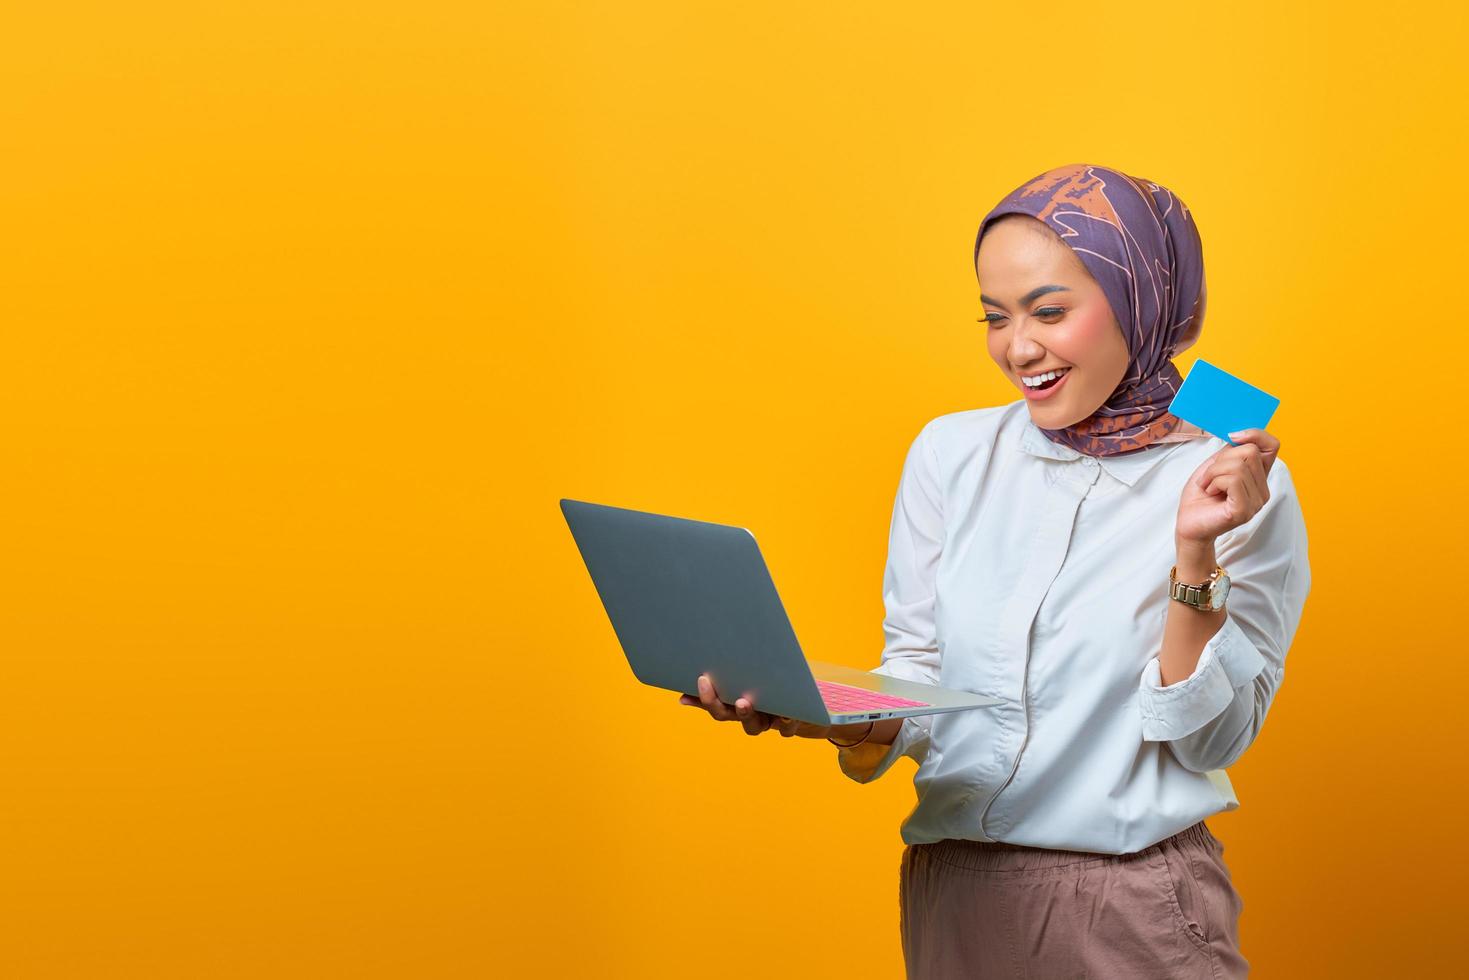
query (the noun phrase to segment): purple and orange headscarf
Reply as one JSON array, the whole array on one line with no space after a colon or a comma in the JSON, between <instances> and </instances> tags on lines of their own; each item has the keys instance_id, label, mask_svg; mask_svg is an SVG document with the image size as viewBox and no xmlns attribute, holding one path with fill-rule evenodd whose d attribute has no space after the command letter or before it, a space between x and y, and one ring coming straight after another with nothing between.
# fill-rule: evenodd
<instances>
[{"instance_id":1,"label":"purple and orange headscarf","mask_svg":"<svg viewBox=\"0 0 1469 980\"><path fill-rule=\"evenodd\" d=\"M1130 358L1124 377L1112 395L1092 416L1063 429L1041 429L1049 439L1090 456L1112 456L1136 451L1155 443L1185 441L1208 435L1167 411L1182 382L1182 375L1170 358L1193 344L1201 333L1206 297L1201 240L1187 208L1167 187L1105 167L1073 163L1041 174L1008 195L983 218L975 244L975 260L988 225L1005 214L1025 214L1043 221L1073 250L1103 289L1126 340Z\"/></svg>"}]
</instances>

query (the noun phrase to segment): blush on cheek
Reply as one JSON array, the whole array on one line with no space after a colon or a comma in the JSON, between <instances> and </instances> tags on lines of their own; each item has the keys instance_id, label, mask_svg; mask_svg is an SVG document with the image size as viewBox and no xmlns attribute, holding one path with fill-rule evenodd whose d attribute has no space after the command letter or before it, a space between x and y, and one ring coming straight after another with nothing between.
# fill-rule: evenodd
<instances>
[{"instance_id":1,"label":"blush on cheek","mask_svg":"<svg viewBox=\"0 0 1469 980\"><path fill-rule=\"evenodd\" d=\"M1075 309L1067 324L1068 329L1053 341L1053 351L1073 365L1080 365L1096 358L1097 353L1105 349L1113 339L1112 333L1118 330L1109 310L1105 305L1089 304L1087 306Z\"/></svg>"}]
</instances>

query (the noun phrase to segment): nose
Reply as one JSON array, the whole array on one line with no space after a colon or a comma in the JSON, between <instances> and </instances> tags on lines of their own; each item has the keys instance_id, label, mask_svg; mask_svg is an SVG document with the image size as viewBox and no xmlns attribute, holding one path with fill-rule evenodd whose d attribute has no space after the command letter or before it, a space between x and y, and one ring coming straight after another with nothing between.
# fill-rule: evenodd
<instances>
[{"instance_id":1,"label":"nose","mask_svg":"<svg viewBox=\"0 0 1469 980\"><path fill-rule=\"evenodd\" d=\"M1012 366L1022 366L1044 359L1045 350L1030 334L1028 317L1021 316L1017 318L1011 333L1008 354Z\"/></svg>"}]
</instances>

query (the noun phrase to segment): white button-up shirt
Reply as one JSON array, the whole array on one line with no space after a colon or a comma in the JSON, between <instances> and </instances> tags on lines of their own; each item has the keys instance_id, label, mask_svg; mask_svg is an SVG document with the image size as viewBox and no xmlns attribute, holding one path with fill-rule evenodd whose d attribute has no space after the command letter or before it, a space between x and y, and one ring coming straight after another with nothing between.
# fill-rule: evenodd
<instances>
[{"instance_id":1,"label":"white button-up shirt","mask_svg":"<svg viewBox=\"0 0 1469 980\"><path fill-rule=\"evenodd\" d=\"M884 584L886 642L877 673L994 696L1001 705L904 720L893 746L867 744L838 750L840 768L858 783L878 778L902 755L916 760L917 804L901 828L907 844L954 838L1110 853L1137 852L1215 813L1239 807L1225 771L1257 737L1283 676L1286 653L1296 632L1310 584L1305 524L1287 465L1278 457L1268 474L1269 499L1258 514L1216 540L1216 554L1232 580L1223 625L1207 643L1190 677L1161 687L1159 662L1168 607L1168 575L1176 560L1175 519L1183 486L1198 465L1228 444L1214 436L1152 446L1130 455L1092 458L1045 438L1022 401L939 417L925 426L908 451L894 508Z\"/></svg>"}]
</instances>

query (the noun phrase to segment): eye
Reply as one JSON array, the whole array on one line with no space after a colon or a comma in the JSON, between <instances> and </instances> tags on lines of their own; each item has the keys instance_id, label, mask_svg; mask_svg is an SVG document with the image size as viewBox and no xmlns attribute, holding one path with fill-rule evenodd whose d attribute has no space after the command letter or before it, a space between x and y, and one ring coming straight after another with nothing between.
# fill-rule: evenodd
<instances>
[{"instance_id":1,"label":"eye","mask_svg":"<svg viewBox=\"0 0 1469 980\"><path fill-rule=\"evenodd\" d=\"M1047 322L1054 322L1066 313L1066 308L1051 306L1035 310L1034 316ZM986 323L992 327L998 326L1003 321L1009 318L1005 314L992 312L976 321Z\"/></svg>"}]
</instances>

